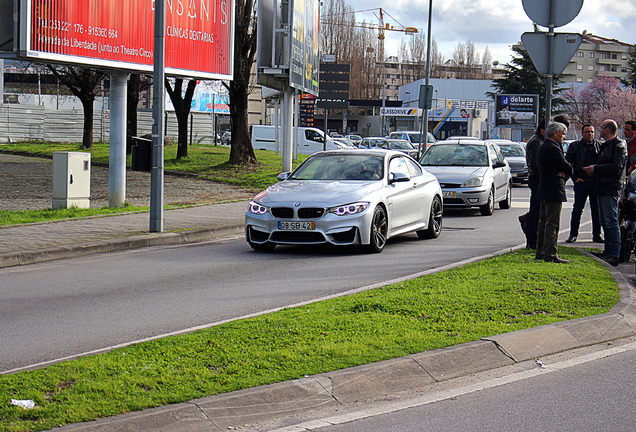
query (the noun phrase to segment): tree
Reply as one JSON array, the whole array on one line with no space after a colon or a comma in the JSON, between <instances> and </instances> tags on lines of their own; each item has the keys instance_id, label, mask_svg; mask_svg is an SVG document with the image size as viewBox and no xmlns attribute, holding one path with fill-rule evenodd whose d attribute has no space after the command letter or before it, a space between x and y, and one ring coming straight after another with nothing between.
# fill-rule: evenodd
<instances>
[{"instance_id":1,"label":"tree","mask_svg":"<svg viewBox=\"0 0 636 432\"><path fill-rule=\"evenodd\" d=\"M256 40L257 32L256 9L254 0L236 0L234 58L233 80L229 86L231 125L232 138L229 163L237 165L255 164L257 160L250 139L248 123L248 97L250 89L250 77L256 51Z\"/></svg>"},{"instance_id":2,"label":"tree","mask_svg":"<svg viewBox=\"0 0 636 432\"><path fill-rule=\"evenodd\" d=\"M83 107L83 131L82 146L85 148L93 148L93 118L94 110L93 106L97 93L99 87L105 76L102 72L81 67L71 66L47 65L48 69L59 79L61 83L69 89L80 101Z\"/></svg>"},{"instance_id":3,"label":"tree","mask_svg":"<svg viewBox=\"0 0 636 432\"><path fill-rule=\"evenodd\" d=\"M616 121L619 126L624 124L625 121L630 120L634 120L636 117L636 89L629 87L631 88L623 89L618 88L610 91L606 98L606 108L595 112L593 116L593 124L598 124L607 119L612 119Z\"/></svg>"},{"instance_id":4,"label":"tree","mask_svg":"<svg viewBox=\"0 0 636 432\"><path fill-rule=\"evenodd\" d=\"M496 92L488 92L487 94L494 98L496 94L537 94L539 97L539 117L545 117L546 95L546 86L541 76L537 71L529 55L523 46L519 45L513 45L512 49L514 53L512 61L504 66L504 77L499 79L493 80L491 87L495 88ZM553 113L566 102L557 95L563 91L558 85L562 80L559 76L555 76L553 84L553 97L552 99Z\"/></svg>"},{"instance_id":5,"label":"tree","mask_svg":"<svg viewBox=\"0 0 636 432\"><path fill-rule=\"evenodd\" d=\"M581 124L594 124L599 112L609 112L617 102L614 94L620 90L620 82L617 78L603 75L594 78L593 81L580 90L578 90L573 86L563 93L565 111L571 119Z\"/></svg>"},{"instance_id":6,"label":"tree","mask_svg":"<svg viewBox=\"0 0 636 432\"><path fill-rule=\"evenodd\" d=\"M623 84L624 84L633 88L636 89L636 44L631 52L628 62L628 66L630 70L629 75L627 80L622 80Z\"/></svg>"},{"instance_id":7,"label":"tree","mask_svg":"<svg viewBox=\"0 0 636 432\"><path fill-rule=\"evenodd\" d=\"M187 84L184 92L183 89L184 78L175 78L174 83L174 89L171 85L170 82L166 77L165 82L165 86L174 107L178 126L178 142L177 159L179 159L187 157L187 147L188 141L187 137L188 125L188 117L190 112L192 100L197 83L197 79L190 79Z\"/></svg>"},{"instance_id":8,"label":"tree","mask_svg":"<svg viewBox=\"0 0 636 432\"><path fill-rule=\"evenodd\" d=\"M138 74L131 74L128 81L127 90L127 134L126 147L127 153L131 153L132 137L137 136L137 130L138 108L141 92L149 88L153 81L146 76Z\"/></svg>"}]
</instances>

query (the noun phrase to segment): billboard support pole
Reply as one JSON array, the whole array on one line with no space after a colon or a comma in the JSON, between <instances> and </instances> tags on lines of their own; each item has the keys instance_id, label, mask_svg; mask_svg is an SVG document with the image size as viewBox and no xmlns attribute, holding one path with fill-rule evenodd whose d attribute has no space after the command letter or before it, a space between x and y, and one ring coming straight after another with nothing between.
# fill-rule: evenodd
<instances>
[{"instance_id":1,"label":"billboard support pole","mask_svg":"<svg viewBox=\"0 0 636 432\"><path fill-rule=\"evenodd\" d=\"M127 129L126 124L126 111L127 81L128 74L124 72L113 71L110 76L111 84L110 99L111 103L110 116L109 177L109 207L121 207L125 204L126 192L126 133Z\"/></svg>"},{"instance_id":2,"label":"billboard support pole","mask_svg":"<svg viewBox=\"0 0 636 432\"><path fill-rule=\"evenodd\" d=\"M154 59L153 82L153 100L152 149L151 156L152 160L151 177L150 212L150 219L149 228L150 232L163 232L164 174L164 105L165 57L165 2L159 0L155 5L154 36Z\"/></svg>"},{"instance_id":3,"label":"billboard support pole","mask_svg":"<svg viewBox=\"0 0 636 432\"><path fill-rule=\"evenodd\" d=\"M293 128L293 113L294 89L288 86L283 92L284 97L283 100L283 116L281 124L282 124L283 137L282 144L283 168L283 172L290 172L292 168Z\"/></svg>"}]
</instances>

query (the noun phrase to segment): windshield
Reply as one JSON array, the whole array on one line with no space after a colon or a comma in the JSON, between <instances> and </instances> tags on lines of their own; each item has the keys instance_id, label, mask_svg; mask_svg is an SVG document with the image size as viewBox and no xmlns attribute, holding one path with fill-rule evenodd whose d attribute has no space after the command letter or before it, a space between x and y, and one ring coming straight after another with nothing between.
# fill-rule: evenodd
<instances>
[{"instance_id":1,"label":"windshield","mask_svg":"<svg viewBox=\"0 0 636 432\"><path fill-rule=\"evenodd\" d=\"M389 146L391 149L402 150L412 150L415 148L408 141L402 140L392 140L390 141L389 142Z\"/></svg>"},{"instance_id":2,"label":"windshield","mask_svg":"<svg viewBox=\"0 0 636 432\"><path fill-rule=\"evenodd\" d=\"M421 164L425 166L488 166L488 159L485 146L481 145L459 144L438 144L430 146L422 158Z\"/></svg>"},{"instance_id":3,"label":"windshield","mask_svg":"<svg viewBox=\"0 0 636 432\"><path fill-rule=\"evenodd\" d=\"M410 142L415 143L420 143L421 141L421 134L419 133L410 133L406 134L408 135Z\"/></svg>"},{"instance_id":4,"label":"windshield","mask_svg":"<svg viewBox=\"0 0 636 432\"><path fill-rule=\"evenodd\" d=\"M503 153L505 157L525 157L525 152L523 148L523 146L511 145L501 145L499 146Z\"/></svg>"},{"instance_id":5,"label":"windshield","mask_svg":"<svg viewBox=\"0 0 636 432\"><path fill-rule=\"evenodd\" d=\"M295 170L289 178L295 180L378 180L383 178L383 156L375 155L362 155L356 154L342 155L326 154L324 155L315 155L309 158Z\"/></svg>"}]
</instances>

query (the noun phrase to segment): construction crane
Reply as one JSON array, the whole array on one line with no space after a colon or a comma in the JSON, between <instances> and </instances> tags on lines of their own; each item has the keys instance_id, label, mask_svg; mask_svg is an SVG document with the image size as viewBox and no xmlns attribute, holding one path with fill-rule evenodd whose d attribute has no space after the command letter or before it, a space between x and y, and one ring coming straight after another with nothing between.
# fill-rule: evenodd
<instances>
[{"instance_id":1,"label":"construction crane","mask_svg":"<svg viewBox=\"0 0 636 432\"><path fill-rule=\"evenodd\" d=\"M353 14L367 12L373 12L378 20L378 24L374 24L369 22L364 22L346 21L342 19L334 20L334 16L326 16L321 18L321 24L365 28L378 31L379 49L378 57L383 64L385 62L384 49L385 31L393 31L402 32L408 35L412 35L418 33L418 29L414 27L408 27L401 24L392 16L382 8L375 8L365 10L349 12L345 14ZM389 23L385 23L384 17L385 15L389 16L397 25L397 27Z\"/></svg>"}]
</instances>

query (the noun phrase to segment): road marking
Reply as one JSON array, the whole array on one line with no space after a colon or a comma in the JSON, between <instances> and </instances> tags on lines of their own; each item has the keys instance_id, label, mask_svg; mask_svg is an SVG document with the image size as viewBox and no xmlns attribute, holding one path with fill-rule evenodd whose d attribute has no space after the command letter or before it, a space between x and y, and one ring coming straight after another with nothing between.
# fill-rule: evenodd
<instances>
[{"instance_id":1,"label":"road marking","mask_svg":"<svg viewBox=\"0 0 636 432\"><path fill-rule=\"evenodd\" d=\"M422 406L480 391L497 387L546 374L560 371L586 363L630 351L636 350L636 342L589 354L526 371L513 373L509 375L462 387L413 398L406 401L401 400L384 404L381 406L335 416L327 417L273 430L269 432L307 432L323 427L333 426L376 416L384 415L403 410Z\"/></svg>"}]
</instances>

